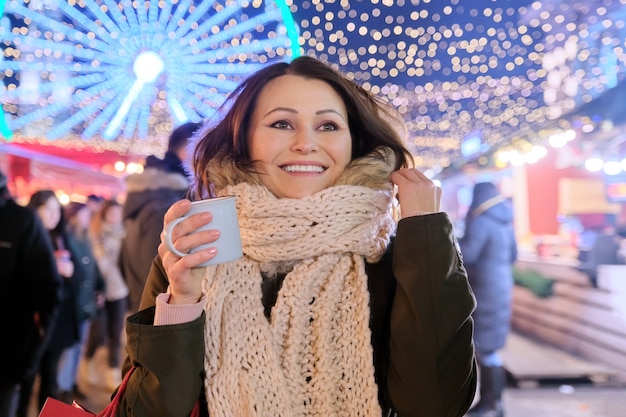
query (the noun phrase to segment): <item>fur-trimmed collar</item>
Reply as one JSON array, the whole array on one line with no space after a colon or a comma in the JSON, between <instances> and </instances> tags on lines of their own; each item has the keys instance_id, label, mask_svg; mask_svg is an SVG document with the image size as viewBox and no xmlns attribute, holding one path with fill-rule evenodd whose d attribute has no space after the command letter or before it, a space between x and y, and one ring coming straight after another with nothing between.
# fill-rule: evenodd
<instances>
[{"instance_id":1,"label":"fur-trimmed collar","mask_svg":"<svg viewBox=\"0 0 626 417\"><path fill-rule=\"evenodd\" d=\"M353 160L346 168L342 174L338 179L335 185L354 185L367 187L376 190L389 190L393 187L390 181L390 176L393 171L395 163L395 156L391 149L385 148L380 148L363 157ZM258 175L253 173L247 172L237 167L236 163L226 158L219 160L216 158L209 163L206 169L210 174L215 189L219 190L229 185L235 185L241 183L246 183L256 185L261 185ZM375 163L381 160L385 161L385 164Z\"/></svg>"}]
</instances>

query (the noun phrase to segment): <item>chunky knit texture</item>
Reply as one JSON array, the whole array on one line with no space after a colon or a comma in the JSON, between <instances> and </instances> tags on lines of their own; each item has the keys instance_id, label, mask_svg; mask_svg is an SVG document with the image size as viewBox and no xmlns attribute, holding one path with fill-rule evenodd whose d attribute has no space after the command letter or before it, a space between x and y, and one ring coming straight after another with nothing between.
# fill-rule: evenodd
<instances>
[{"instance_id":1,"label":"chunky knit texture","mask_svg":"<svg viewBox=\"0 0 626 417\"><path fill-rule=\"evenodd\" d=\"M207 168L218 196L236 195L244 257L237 261L206 268L202 284L206 300L205 384L209 413L212 417L285 416L381 416L374 376L373 355L369 325L370 314L365 261L375 262L384 254L395 228L392 212L392 185L389 178L394 166L394 154L382 148L369 155L352 161L334 186L309 197L300 199L278 199L262 186L255 174L240 169L233 161L226 158L213 160ZM277 273L287 273L269 321L264 314L261 289L262 274L270 276Z\"/></svg>"},{"instance_id":2,"label":"chunky knit texture","mask_svg":"<svg viewBox=\"0 0 626 417\"><path fill-rule=\"evenodd\" d=\"M384 252L395 227L391 212L391 190L339 184L303 199L278 199L261 186L242 183L219 189L219 195L236 195L245 257L237 261L206 268L203 284L206 300L206 390L209 412L212 417L246 416L381 416L375 379L369 322L370 315L365 260L376 262ZM269 320L264 315L261 290L262 273L270 274L281 271L288 272Z\"/></svg>"}]
</instances>

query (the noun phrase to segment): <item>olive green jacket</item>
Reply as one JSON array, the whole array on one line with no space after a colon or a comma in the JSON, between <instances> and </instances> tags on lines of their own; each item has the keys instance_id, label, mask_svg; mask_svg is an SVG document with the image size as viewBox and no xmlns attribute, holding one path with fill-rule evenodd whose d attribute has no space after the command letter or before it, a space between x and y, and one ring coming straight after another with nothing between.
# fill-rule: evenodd
<instances>
[{"instance_id":1,"label":"olive green jacket","mask_svg":"<svg viewBox=\"0 0 626 417\"><path fill-rule=\"evenodd\" d=\"M381 404L384 410L391 408L400 416L431 417L455 417L464 415L473 400L477 378L472 338L473 326L471 316L475 303L449 219L444 213L402 219L399 223L396 236L384 257L377 264L368 264L366 269L371 299L371 323L376 377L379 388ZM118 416L188 416L203 390L204 315L192 322L176 325L152 326L156 296L166 290L168 283L159 258L154 263L144 291L139 313L129 317L127 325L127 359L125 372L132 363L137 367L131 376L118 412ZM201 410L206 415L206 405Z\"/></svg>"}]
</instances>

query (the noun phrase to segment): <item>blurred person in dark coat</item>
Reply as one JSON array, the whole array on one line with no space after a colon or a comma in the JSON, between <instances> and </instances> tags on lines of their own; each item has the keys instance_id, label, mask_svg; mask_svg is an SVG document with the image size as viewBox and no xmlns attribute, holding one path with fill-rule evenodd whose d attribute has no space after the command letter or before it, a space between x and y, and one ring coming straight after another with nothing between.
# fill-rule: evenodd
<instances>
[{"instance_id":1,"label":"blurred person in dark coat","mask_svg":"<svg viewBox=\"0 0 626 417\"><path fill-rule=\"evenodd\" d=\"M626 227L624 226L617 228L611 225L607 225L597 237L594 242L589 253L589 257L588 268L584 271L589 275L590 284L597 289L598 265L616 265L625 264L626 260L624 257L622 248L626 237Z\"/></svg>"},{"instance_id":2,"label":"blurred person in dark coat","mask_svg":"<svg viewBox=\"0 0 626 417\"><path fill-rule=\"evenodd\" d=\"M469 281L477 300L477 307L473 315L475 326L474 337L480 369L480 400L467 416L474 417L503 417L501 397L505 382L504 372L498 351L504 347L510 328L512 294L514 282L513 277L513 265L517 258L517 247L514 232L512 207L507 199L500 195L494 183L485 182L474 185L472 202L468 210L464 236L459 242Z\"/></svg>"},{"instance_id":3,"label":"blurred person in dark coat","mask_svg":"<svg viewBox=\"0 0 626 417\"><path fill-rule=\"evenodd\" d=\"M16 412L21 381L36 373L39 358L46 346L58 311L61 298L61 279L57 272L53 249L47 232L37 215L30 210L17 204L10 196L7 186L7 177L0 171L0 263L2 270L0 282L4 292L11 297L0 303L0 316L4 318L3 327L4 340L0 345L0 356L4 361L0 369L0 417L14 417Z\"/></svg>"},{"instance_id":4,"label":"blurred person in dark coat","mask_svg":"<svg viewBox=\"0 0 626 417\"><path fill-rule=\"evenodd\" d=\"M186 196L190 183L190 178L183 162L187 160L187 148L190 137L203 125L199 123L187 123L178 127L171 133L168 143L168 148L163 159L152 156L147 157L143 173L129 175L126 180L127 196L123 209L126 236L122 244L120 259L120 265L129 289L129 309L132 313L137 311L146 279L153 260L156 256L163 224L164 214L171 205Z\"/></svg>"},{"instance_id":5,"label":"blurred person in dark coat","mask_svg":"<svg viewBox=\"0 0 626 417\"><path fill-rule=\"evenodd\" d=\"M83 290L88 285L89 275L88 268L95 265L95 261L86 258L75 238L68 229L63 208L53 190L39 190L31 196L28 207L38 215L49 234L55 252L57 273L61 276L62 286L62 300L57 320L50 336L50 341L41 358L38 369L40 380L38 396L38 408L42 407L48 397L59 399L58 380L60 359L65 349L75 346L80 340L81 332L81 325L85 319L85 307L92 302L91 298L85 299ZM28 408L35 379L35 375L22 381L17 417L24 417L28 415ZM91 294L92 286L87 293Z\"/></svg>"}]
</instances>

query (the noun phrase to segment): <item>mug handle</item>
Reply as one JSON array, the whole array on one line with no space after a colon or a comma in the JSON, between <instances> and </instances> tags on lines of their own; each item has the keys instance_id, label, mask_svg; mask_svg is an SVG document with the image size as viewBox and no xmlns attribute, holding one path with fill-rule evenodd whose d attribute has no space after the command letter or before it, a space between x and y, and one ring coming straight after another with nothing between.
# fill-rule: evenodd
<instances>
[{"instance_id":1,"label":"mug handle","mask_svg":"<svg viewBox=\"0 0 626 417\"><path fill-rule=\"evenodd\" d=\"M171 234L175 226L186 218L184 217L178 217L167 224L165 228L164 238L164 242L168 249L170 251L180 257L184 257L189 254L181 252L175 248L171 239Z\"/></svg>"}]
</instances>

